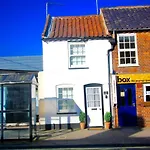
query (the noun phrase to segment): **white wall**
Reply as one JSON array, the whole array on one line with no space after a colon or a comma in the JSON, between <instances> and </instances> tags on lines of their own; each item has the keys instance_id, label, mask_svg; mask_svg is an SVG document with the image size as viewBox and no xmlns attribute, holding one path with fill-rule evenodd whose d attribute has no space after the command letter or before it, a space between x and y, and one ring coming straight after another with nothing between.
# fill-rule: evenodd
<instances>
[{"instance_id":1,"label":"white wall","mask_svg":"<svg viewBox=\"0 0 150 150\"><path fill-rule=\"evenodd\" d=\"M86 43L86 57L87 65L88 69L67 69L69 68L68 45L67 41L63 41L47 42L49 43L43 42L43 72L40 72L39 77L39 99L44 99L44 98L48 100L47 105L42 105L43 113L40 114L40 117L43 118L47 116L50 117L56 117L57 110L56 105L56 85L65 84L73 84L74 86L74 99L79 108L83 111L85 110L84 103L84 91L83 87L85 84L94 83L98 83L103 85L103 91L109 91L108 88L108 67L107 52L111 47L111 45L108 40L91 40L87 42ZM104 107L104 111L109 111L109 98L107 98L103 97ZM75 123L79 122L77 118L71 120L73 121L71 122ZM63 116L63 122L65 122L64 120L65 116Z\"/></svg>"}]
</instances>

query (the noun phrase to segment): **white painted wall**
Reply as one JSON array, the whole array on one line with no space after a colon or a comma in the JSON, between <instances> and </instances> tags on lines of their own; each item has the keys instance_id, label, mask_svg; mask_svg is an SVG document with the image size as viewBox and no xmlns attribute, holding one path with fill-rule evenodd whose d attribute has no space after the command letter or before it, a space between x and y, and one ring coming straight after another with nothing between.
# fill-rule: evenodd
<instances>
[{"instance_id":1,"label":"white painted wall","mask_svg":"<svg viewBox=\"0 0 150 150\"><path fill-rule=\"evenodd\" d=\"M108 40L90 40L86 42L86 59L88 67L88 69L68 69L69 67L69 60L68 45L67 41L43 42L45 41L42 42L43 46L43 72L41 72L40 71L38 81L39 79L39 99L41 99L40 114L40 119L45 121L43 121L43 124L47 122L44 120L50 120L46 123L54 122L56 123L64 122L62 123L67 123L66 115L56 115L57 111L56 92L56 85L65 84L73 84L74 86L74 99L78 107L83 111L85 111L84 102L84 90L83 86L86 84L93 83L98 83L103 85L103 91L109 91L108 86L108 67L107 52L111 47L111 45ZM104 112L109 111L110 109L109 102L109 98L106 99L103 95L104 108ZM69 115L72 123L77 123L79 122L78 115ZM53 119L53 117L59 117L60 119ZM43 98L45 102L43 104ZM76 111L79 112L79 109Z\"/></svg>"}]
</instances>

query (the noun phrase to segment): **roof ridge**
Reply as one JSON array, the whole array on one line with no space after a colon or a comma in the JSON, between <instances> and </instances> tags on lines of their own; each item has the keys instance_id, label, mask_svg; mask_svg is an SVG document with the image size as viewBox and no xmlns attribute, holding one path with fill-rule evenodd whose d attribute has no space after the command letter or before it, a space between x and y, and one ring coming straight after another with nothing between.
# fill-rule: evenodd
<instances>
[{"instance_id":1,"label":"roof ridge","mask_svg":"<svg viewBox=\"0 0 150 150\"><path fill-rule=\"evenodd\" d=\"M131 9L134 8L132 9L137 8L149 8L150 6L150 5L141 5L137 6L123 6L109 7L105 7L100 9Z\"/></svg>"},{"instance_id":2,"label":"roof ridge","mask_svg":"<svg viewBox=\"0 0 150 150\"><path fill-rule=\"evenodd\" d=\"M85 15L81 16L56 16L53 18L59 18L57 19L66 18L80 18L87 17L100 16L98 15Z\"/></svg>"}]
</instances>

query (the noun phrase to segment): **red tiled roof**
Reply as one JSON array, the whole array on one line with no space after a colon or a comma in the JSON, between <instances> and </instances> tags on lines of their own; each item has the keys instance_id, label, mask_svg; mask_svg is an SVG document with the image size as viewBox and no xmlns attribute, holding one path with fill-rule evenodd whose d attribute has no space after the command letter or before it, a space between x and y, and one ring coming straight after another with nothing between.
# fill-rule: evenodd
<instances>
[{"instance_id":1,"label":"red tiled roof","mask_svg":"<svg viewBox=\"0 0 150 150\"><path fill-rule=\"evenodd\" d=\"M60 17L54 17L50 19L50 15L48 15L44 29L44 30L42 34L42 38L57 39L82 38L94 38L107 36L104 32L101 18L99 15L81 16Z\"/></svg>"}]
</instances>

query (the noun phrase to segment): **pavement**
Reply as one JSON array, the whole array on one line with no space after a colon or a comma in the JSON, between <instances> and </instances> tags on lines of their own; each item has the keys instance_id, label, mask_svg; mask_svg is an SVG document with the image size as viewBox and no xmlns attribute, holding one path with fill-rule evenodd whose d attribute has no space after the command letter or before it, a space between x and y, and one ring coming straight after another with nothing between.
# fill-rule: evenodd
<instances>
[{"instance_id":1,"label":"pavement","mask_svg":"<svg viewBox=\"0 0 150 150\"><path fill-rule=\"evenodd\" d=\"M130 128L121 128L105 130L103 129L86 129L82 130L78 129L72 130L40 130L38 133L38 138L32 142L26 141L19 141L21 140L15 141L5 141L2 143L0 143L0 149L7 149L12 148L10 149L17 148L17 149L22 148L26 149L33 148L68 148L68 147L72 148L76 148L103 147L133 147L146 146L150 147L150 128L149 128L148 128L128 127Z\"/></svg>"}]
</instances>

